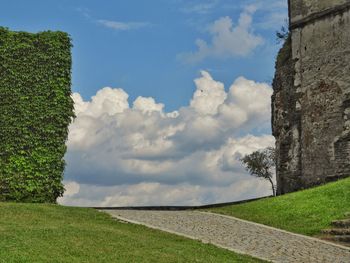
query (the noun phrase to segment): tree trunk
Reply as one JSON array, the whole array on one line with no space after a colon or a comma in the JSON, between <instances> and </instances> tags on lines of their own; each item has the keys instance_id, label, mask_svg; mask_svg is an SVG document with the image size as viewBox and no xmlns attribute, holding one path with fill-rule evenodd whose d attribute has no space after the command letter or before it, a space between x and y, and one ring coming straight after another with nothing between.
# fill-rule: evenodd
<instances>
[{"instance_id":1,"label":"tree trunk","mask_svg":"<svg viewBox=\"0 0 350 263\"><path fill-rule=\"evenodd\" d=\"M275 187L271 178L268 178L268 179L270 182L272 187L273 195L274 196L276 196L276 192Z\"/></svg>"}]
</instances>

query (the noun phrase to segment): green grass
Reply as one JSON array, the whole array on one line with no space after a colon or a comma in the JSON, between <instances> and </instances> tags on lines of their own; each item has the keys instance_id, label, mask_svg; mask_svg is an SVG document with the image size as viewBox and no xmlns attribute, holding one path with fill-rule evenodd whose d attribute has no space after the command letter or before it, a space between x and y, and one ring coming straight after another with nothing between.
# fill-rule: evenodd
<instances>
[{"instance_id":1,"label":"green grass","mask_svg":"<svg viewBox=\"0 0 350 263\"><path fill-rule=\"evenodd\" d=\"M28 204L0 203L0 263L23 262L67 262L71 263L78 262L124 262L128 263L137 262L263 262L247 256L238 255L229 251L207 244L137 225L122 223L112 219L109 215L90 209L82 208L64 207L56 205Z\"/></svg>"},{"instance_id":2,"label":"green grass","mask_svg":"<svg viewBox=\"0 0 350 263\"><path fill-rule=\"evenodd\" d=\"M209 211L237 217L243 219L260 223L297 233L308 235L315 235L319 234L321 230L329 227L332 220L341 219L345 217L345 213L350 212L350 178L327 184L322 186L277 197L265 199L243 204L227 206L226 207L211 209Z\"/></svg>"}]
</instances>

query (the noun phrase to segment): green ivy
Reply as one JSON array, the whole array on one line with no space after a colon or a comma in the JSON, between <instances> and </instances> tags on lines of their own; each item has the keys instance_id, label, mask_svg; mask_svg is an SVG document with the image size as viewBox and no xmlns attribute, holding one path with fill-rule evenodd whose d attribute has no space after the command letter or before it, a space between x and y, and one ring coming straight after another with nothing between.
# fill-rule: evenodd
<instances>
[{"instance_id":1,"label":"green ivy","mask_svg":"<svg viewBox=\"0 0 350 263\"><path fill-rule=\"evenodd\" d=\"M62 196L64 189L62 182L65 164L64 157L66 150L65 144L68 134L68 126L74 117L74 106L71 96L71 41L69 35L63 32L42 32L35 34L24 32L14 32L0 26L0 201L39 202L56 202L57 197Z\"/></svg>"}]
</instances>

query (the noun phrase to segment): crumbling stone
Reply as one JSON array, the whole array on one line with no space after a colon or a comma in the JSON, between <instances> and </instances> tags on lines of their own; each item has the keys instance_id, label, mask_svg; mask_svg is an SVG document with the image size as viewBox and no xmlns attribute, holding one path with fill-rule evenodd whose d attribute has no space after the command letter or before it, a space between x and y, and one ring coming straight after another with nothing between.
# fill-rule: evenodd
<instances>
[{"instance_id":1,"label":"crumbling stone","mask_svg":"<svg viewBox=\"0 0 350 263\"><path fill-rule=\"evenodd\" d=\"M280 51L276 63L276 71L273 84L274 92L272 99L272 130L276 140L277 162L277 187L278 195L310 187L330 181L350 176L350 0L289 0L290 26L291 31L290 36Z\"/></svg>"}]
</instances>

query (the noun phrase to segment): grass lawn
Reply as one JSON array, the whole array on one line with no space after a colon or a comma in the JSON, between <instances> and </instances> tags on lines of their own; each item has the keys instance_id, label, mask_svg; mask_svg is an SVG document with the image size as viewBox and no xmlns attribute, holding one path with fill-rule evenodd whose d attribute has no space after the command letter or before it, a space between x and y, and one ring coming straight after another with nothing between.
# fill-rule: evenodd
<instances>
[{"instance_id":1,"label":"grass lawn","mask_svg":"<svg viewBox=\"0 0 350 263\"><path fill-rule=\"evenodd\" d=\"M78 262L124 262L128 263L135 262L264 262L247 256L238 255L229 251L196 241L137 225L122 223L112 219L109 215L90 209L82 208L64 207L56 205L28 204L0 203L0 263L23 262L67 262L71 263Z\"/></svg>"},{"instance_id":2,"label":"grass lawn","mask_svg":"<svg viewBox=\"0 0 350 263\"><path fill-rule=\"evenodd\" d=\"M297 192L277 197L265 199L243 204L227 206L220 208L209 209L209 211L233 216L286 230L297 233L308 235L315 235L319 234L321 230L329 227L332 220L345 218L345 213L350 212L350 178L349 178L311 189Z\"/></svg>"}]
</instances>

